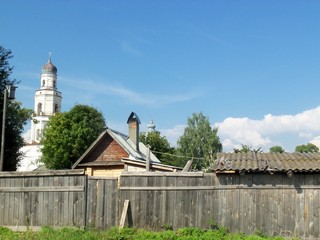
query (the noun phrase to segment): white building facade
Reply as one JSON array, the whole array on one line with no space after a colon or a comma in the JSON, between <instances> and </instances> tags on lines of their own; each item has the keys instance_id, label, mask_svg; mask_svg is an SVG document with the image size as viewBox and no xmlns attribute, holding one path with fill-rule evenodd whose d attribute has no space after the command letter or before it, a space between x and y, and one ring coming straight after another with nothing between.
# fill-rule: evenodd
<instances>
[{"instance_id":1,"label":"white building facade","mask_svg":"<svg viewBox=\"0 0 320 240\"><path fill-rule=\"evenodd\" d=\"M31 143L39 143L41 139L43 132L45 126L49 120L50 117L56 113L61 111L61 105L62 97L61 93L57 89L57 68L53 65L51 61L51 57L49 57L48 63L43 66L41 75L40 80L40 89L36 90L35 94L34 109L34 116L31 127Z\"/></svg>"},{"instance_id":2,"label":"white building facade","mask_svg":"<svg viewBox=\"0 0 320 240\"><path fill-rule=\"evenodd\" d=\"M39 161L41 157L41 149L42 145L40 143L44 129L50 117L56 113L61 111L61 107L62 97L61 92L58 91L57 86L57 68L52 64L51 60L51 56L49 56L48 63L43 66L40 79L40 88L35 91L34 102L34 113L33 120L31 123L31 140L21 150L24 155L17 170L18 171L30 171L34 170L38 168L42 165Z\"/></svg>"}]
</instances>

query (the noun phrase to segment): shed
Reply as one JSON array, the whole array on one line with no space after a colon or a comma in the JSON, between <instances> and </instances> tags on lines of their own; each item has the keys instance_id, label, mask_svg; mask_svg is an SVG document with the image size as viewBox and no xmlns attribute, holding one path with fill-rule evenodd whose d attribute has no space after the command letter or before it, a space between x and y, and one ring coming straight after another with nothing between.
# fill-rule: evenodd
<instances>
[{"instance_id":1,"label":"shed","mask_svg":"<svg viewBox=\"0 0 320 240\"><path fill-rule=\"evenodd\" d=\"M107 176L118 177L123 171L146 171L147 165L147 159L149 158L150 167L149 168L150 171L179 171L180 168L172 166L161 164L160 160L149 150L150 154L148 157L148 148L143 143L139 141L139 127L140 121L137 115L133 111L129 117L127 122L128 124L129 136L126 135L110 128L106 128L76 162L72 167L72 169L84 169L87 175L92 176Z\"/></svg>"}]
</instances>

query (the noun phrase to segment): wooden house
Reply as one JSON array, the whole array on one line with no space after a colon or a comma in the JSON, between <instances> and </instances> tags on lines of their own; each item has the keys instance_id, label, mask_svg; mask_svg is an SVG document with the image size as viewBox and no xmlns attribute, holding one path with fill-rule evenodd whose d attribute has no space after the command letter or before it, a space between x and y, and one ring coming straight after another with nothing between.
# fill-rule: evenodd
<instances>
[{"instance_id":1,"label":"wooden house","mask_svg":"<svg viewBox=\"0 0 320 240\"><path fill-rule=\"evenodd\" d=\"M123 172L136 172L151 171L172 172L181 170L180 168L172 166L161 164L160 160L141 142L139 140L139 127L140 121L138 116L133 111L127 120L129 136L107 127L100 135L77 161L72 167L72 169L84 169L87 175L92 176L107 176L118 177Z\"/></svg>"}]
</instances>

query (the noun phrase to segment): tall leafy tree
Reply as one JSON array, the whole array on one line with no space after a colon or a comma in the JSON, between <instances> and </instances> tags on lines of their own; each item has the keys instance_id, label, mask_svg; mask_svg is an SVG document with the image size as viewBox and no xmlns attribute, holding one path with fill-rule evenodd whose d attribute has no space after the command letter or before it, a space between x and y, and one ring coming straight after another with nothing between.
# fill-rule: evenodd
<instances>
[{"instance_id":1,"label":"tall leafy tree","mask_svg":"<svg viewBox=\"0 0 320 240\"><path fill-rule=\"evenodd\" d=\"M210 163L215 157L217 153L222 151L222 145L219 138L218 134L218 128L212 128L209 121L208 117L204 116L202 112L198 113L193 113L191 117L188 119L187 126L184 131L184 134L178 139L177 146L177 150L179 155L185 156L181 162L181 166L185 164L188 159L193 159L193 167L198 170L204 169L208 167Z\"/></svg>"},{"instance_id":2,"label":"tall leafy tree","mask_svg":"<svg viewBox=\"0 0 320 240\"><path fill-rule=\"evenodd\" d=\"M269 150L270 153L283 153L286 151L280 146L276 146L278 145L271 147Z\"/></svg>"},{"instance_id":3,"label":"tall leafy tree","mask_svg":"<svg viewBox=\"0 0 320 240\"><path fill-rule=\"evenodd\" d=\"M309 143L305 145L300 145L296 146L295 151L296 152L304 153L311 152L319 152L319 148L315 145L311 143Z\"/></svg>"},{"instance_id":4,"label":"tall leafy tree","mask_svg":"<svg viewBox=\"0 0 320 240\"><path fill-rule=\"evenodd\" d=\"M156 131L152 131L154 132L141 132L139 137L140 141L146 145L149 145L151 150L155 155L163 164L176 165L176 160L174 156L173 155L175 152L175 148L171 147L169 142L168 141L165 136L161 136L160 132Z\"/></svg>"},{"instance_id":5,"label":"tall leafy tree","mask_svg":"<svg viewBox=\"0 0 320 240\"><path fill-rule=\"evenodd\" d=\"M68 112L59 113L52 117L51 117L44 130L44 134L41 142L43 144L41 161L43 162L48 169L69 169L77 160L81 156L104 129L106 127L104 118L101 112L87 105L76 105Z\"/></svg>"},{"instance_id":6,"label":"tall leafy tree","mask_svg":"<svg viewBox=\"0 0 320 240\"><path fill-rule=\"evenodd\" d=\"M21 135L23 131L23 127L31 117L32 113L32 109L22 108L22 103L12 100L7 101L7 105L6 120L5 124L6 128L5 135L4 154L3 171L15 171L22 157L22 153L20 150L24 145L24 141ZM9 63L9 61L13 56L11 50L8 50L1 46L0 47L0 89L1 93L0 102L0 111L1 117L3 113L4 91L7 85L17 85L19 82L14 79L11 79L10 76L12 74L13 68ZM1 119L1 125L2 127L2 116ZM0 133L2 134L2 128Z\"/></svg>"}]
</instances>

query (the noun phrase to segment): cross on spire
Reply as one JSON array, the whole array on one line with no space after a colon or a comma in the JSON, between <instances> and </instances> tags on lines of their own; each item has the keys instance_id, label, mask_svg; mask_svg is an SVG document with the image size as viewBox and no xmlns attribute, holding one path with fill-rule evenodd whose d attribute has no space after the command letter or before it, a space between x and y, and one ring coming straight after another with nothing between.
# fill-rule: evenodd
<instances>
[{"instance_id":1,"label":"cross on spire","mask_svg":"<svg viewBox=\"0 0 320 240\"><path fill-rule=\"evenodd\" d=\"M47 62L51 62L51 60L52 52L47 53L49 54L49 61Z\"/></svg>"}]
</instances>

